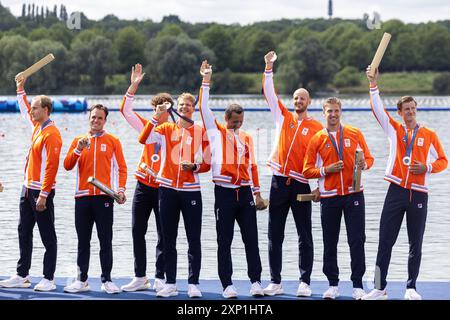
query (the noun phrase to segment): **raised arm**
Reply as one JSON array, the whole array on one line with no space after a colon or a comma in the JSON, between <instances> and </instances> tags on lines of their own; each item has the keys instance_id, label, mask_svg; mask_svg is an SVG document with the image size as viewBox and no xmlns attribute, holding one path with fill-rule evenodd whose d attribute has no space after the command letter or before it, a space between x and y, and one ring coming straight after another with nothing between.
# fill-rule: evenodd
<instances>
[{"instance_id":1,"label":"raised arm","mask_svg":"<svg viewBox=\"0 0 450 320\"><path fill-rule=\"evenodd\" d=\"M141 133L147 121L137 113L133 110L133 106L134 96L145 74L146 73L142 73L142 64L137 64L132 67L130 79L130 85L122 101L120 111L128 123L138 132Z\"/></svg>"},{"instance_id":2,"label":"raised arm","mask_svg":"<svg viewBox=\"0 0 450 320\"><path fill-rule=\"evenodd\" d=\"M374 76L370 76L369 72L371 68L369 64L366 70L366 74L369 81L370 89L370 102L373 113L376 119L379 123L385 133L389 136L395 132L393 126L396 122L390 115L387 110L386 110L380 97L380 93L377 84L377 80L379 75L378 68L376 71Z\"/></svg>"},{"instance_id":3,"label":"raised arm","mask_svg":"<svg viewBox=\"0 0 450 320\"><path fill-rule=\"evenodd\" d=\"M264 95L274 120L277 124L281 124L283 120L283 114L288 111L279 99L275 91L273 79L273 65L277 57L275 51L270 51L264 56L265 64L265 71L263 75L263 83L262 83Z\"/></svg>"},{"instance_id":4,"label":"raised arm","mask_svg":"<svg viewBox=\"0 0 450 320\"><path fill-rule=\"evenodd\" d=\"M23 77L22 73L18 73L15 78L16 84L17 98L21 115L32 130L35 126L36 124L37 123L32 120L31 113L31 108L27 99L26 93L25 92L24 85L26 81L26 77Z\"/></svg>"},{"instance_id":5,"label":"raised arm","mask_svg":"<svg viewBox=\"0 0 450 320\"><path fill-rule=\"evenodd\" d=\"M200 73L203 77L202 84L199 95L199 101L198 105L202 120L206 130L217 129L217 124L215 116L211 110L208 105L209 97L209 92L210 88L209 86L212 74L212 66L208 64L207 60L204 60L200 68Z\"/></svg>"}]
</instances>

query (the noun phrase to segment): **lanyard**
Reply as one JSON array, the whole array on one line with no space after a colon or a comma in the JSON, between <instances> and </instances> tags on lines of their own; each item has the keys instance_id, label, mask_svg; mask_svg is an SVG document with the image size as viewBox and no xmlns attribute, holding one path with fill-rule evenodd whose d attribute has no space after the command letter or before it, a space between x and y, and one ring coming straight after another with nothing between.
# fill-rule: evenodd
<instances>
[{"instance_id":1,"label":"lanyard","mask_svg":"<svg viewBox=\"0 0 450 320\"><path fill-rule=\"evenodd\" d=\"M338 131L338 134L340 130L340 139L339 150L338 148L334 138L330 133L330 132L327 128L328 135L337 154L339 158L339 160L343 160L343 130L342 125L341 125ZM336 137L337 139L337 136Z\"/></svg>"},{"instance_id":2,"label":"lanyard","mask_svg":"<svg viewBox=\"0 0 450 320\"><path fill-rule=\"evenodd\" d=\"M404 126L405 132L405 138L404 138L406 146L406 156L404 157L410 157L414 143L415 138L418 131L419 127L417 124L414 130L410 143L408 143L408 132L406 126Z\"/></svg>"}]
</instances>

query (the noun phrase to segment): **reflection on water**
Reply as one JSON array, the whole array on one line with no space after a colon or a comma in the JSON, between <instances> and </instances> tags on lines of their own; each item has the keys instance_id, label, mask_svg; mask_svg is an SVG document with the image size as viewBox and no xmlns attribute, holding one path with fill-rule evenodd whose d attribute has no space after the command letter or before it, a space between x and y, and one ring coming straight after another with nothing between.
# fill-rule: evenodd
<instances>
[{"instance_id":1,"label":"reflection on water","mask_svg":"<svg viewBox=\"0 0 450 320\"><path fill-rule=\"evenodd\" d=\"M19 197L23 174L24 159L30 142L30 132L18 114L0 114L0 179L6 187L0 195L0 244L0 275L7 275L15 273L18 250L17 230ZM388 184L383 178L388 152L387 139L370 112L346 112L343 117L343 122L358 127L363 131L370 149L376 160L373 168L364 174L363 180L366 200L366 255L367 271L364 279L370 281L373 275L378 241L378 229L381 210ZM424 241L420 280L450 280L450 253L447 246L450 241L450 212L445 196L450 183L450 175L448 171L431 177L427 228ZM129 170L127 189L128 202L124 205L115 207L114 233L113 245L114 249L113 276L133 276L133 261L131 227L131 202L136 182L133 175L140 156L141 147L137 142L137 133L124 121L119 113L111 112L106 129L121 138ZM76 275L76 261L77 241L74 223L74 204L75 172L66 172L60 163L55 201L58 242L58 260L56 276L70 276ZM201 175L203 201L202 260L201 278L217 279L216 242L213 208L213 186L210 173ZM244 129L252 133L255 141L263 197L268 198L271 174L264 164L268 156L274 136L272 119L269 112L246 112ZM63 138L61 163L74 136L87 131L87 114L54 114L52 118L60 130ZM291 214L287 221L284 246L282 275L284 279L298 279L297 235ZM388 280L405 280L407 276L408 241L404 222L396 245L393 251ZM449 112L419 112L419 121L437 131L447 155L450 155L450 136L446 132ZM315 247L315 260L312 278L325 280L322 270L322 237L318 204L313 204L313 232ZM268 222L268 211L258 212L259 241L263 270L262 279L269 280L267 228ZM247 279L245 252L239 232L237 228L232 249L233 255L234 279ZM345 228L343 222L338 253L341 280L348 280L350 276L350 263ZM187 243L183 224L181 220L178 243L178 277L187 278ZM148 245L148 275L153 277L155 257L156 229L152 214L147 235ZM42 274L43 247L36 227L35 231L33 259L31 274L37 276ZM90 277L96 277L100 275L98 242L94 228L91 255ZM312 116L324 123L321 112L312 112ZM222 112L215 112L219 119L223 119ZM149 117L150 113L143 112L144 116ZM312 181L312 187L317 183Z\"/></svg>"}]
</instances>

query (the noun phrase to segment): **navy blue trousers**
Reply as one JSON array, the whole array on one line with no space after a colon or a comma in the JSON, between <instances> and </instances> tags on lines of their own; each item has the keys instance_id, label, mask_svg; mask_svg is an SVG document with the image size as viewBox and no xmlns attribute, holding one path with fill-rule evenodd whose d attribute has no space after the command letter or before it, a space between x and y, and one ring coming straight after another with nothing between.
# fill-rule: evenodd
<instances>
[{"instance_id":1,"label":"navy blue trousers","mask_svg":"<svg viewBox=\"0 0 450 320\"><path fill-rule=\"evenodd\" d=\"M407 288L415 288L421 262L423 238L425 229L427 213L428 194L412 190L406 189L395 184L391 183L386 196L380 221L379 238L379 243L376 264L376 268L375 287L382 290L386 287L387 283L386 278L391 257L392 249L395 243L399 233L403 218L406 212L407 231L409 241L408 274Z\"/></svg>"},{"instance_id":2,"label":"navy blue trousers","mask_svg":"<svg viewBox=\"0 0 450 320\"><path fill-rule=\"evenodd\" d=\"M133 243L134 265L135 277L144 277L146 274L147 259L146 242L145 237L148 227L148 221L153 209L154 214L158 239L156 249L155 277L157 278L164 279L164 271L165 265L163 251L162 227L161 227L159 210L158 195L159 193L158 188L154 188L137 181L132 206L132 229Z\"/></svg>"},{"instance_id":3,"label":"navy blue trousers","mask_svg":"<svg viewBox=\"0 0 450 320\"><path fill-rule=\"evenodd\" d=\"M184 223L188 244L188 257L189 269L188 284L198 284L201 265L201 235L202 213L202 200L200 191L178 191L170 188L160 187L159 192L160 221L161 221L164 245L164 253L166 273L166 283L171 284L176 283L177 263L177 254L176 245L180 215L180 210L183 216Z\"/></svg>"},{"instance_id":4,"label":"navy blue trousers","mask_svg":"<svg viewBox=\"0 0 450 320\"><path fill-rule=\"evenodd\" d=\"M365 233L365 204L363 191L342 196L337 196L321 199L321 220L323 235L324 250L323 257L323 273L327 276L330 286L337 286L339 281L339 270L337 260L337 247L341 225L342 213L344 216L347 234L347 239L350 250L351 262L351 279L354 288L363 288L362 279L366 269L365 260L365 251L364 246L366 238Z\"/></svg>"},{"instance_id":5,"label":"navy blue trousers","mask_svg":"<svg viewBox=\"0 0 450 320\"><path fill-rule=\"evenodd\" d=\"M218 249L217 253L218 259L218 273L224 290L227 286L232 284L232 276L233 270L232 265L231 246L234 234L234 226L236 220L238 223L245 249L247 264L248 276L251 282L260 281L262 270L258 244L258 235L256 213L256 209L251 189L249 186L237 188L227 188L215 185L215 209L216 225Z\"/></svg>"},{"instance_id":6,"label":"navy blue trousers","mask_svg":"<svg viewBox=\"0 0 450 320\"><path fill-rule=\"evenodd\" d=\"M291 209L295 223L298 237L298 266L300 273L300 280L310 285L310 278L312 270L314 257L312 231L311 214L312 208L311 201L301 202L297 201L297 194L307 194L311 192L309 184L305 184L290 178L273 175L272 180L270 194L268 235L269 243L269 261L271 277L271 282L276 283L281 283L282 257L282 246L284 241L286 220L290 209Z\"/></svg>"},{"instance_id":7,"label":"navy blue trousers","mask_svg":"<svg viewBox=\"0 0 450 320\"><path fill-rule=\"evenodd\" d=\"M88 278L88 274L90 257L90 244L92 233L94 223L95 223L100 246L101 281L103 283L107 281L111 281L111 272L113 264L113 252L112 248L113 228L113 214L114 200L108 196L83 196L75 199L75 225L78 238L78 245L77 264L79 269L78 280L85 282Z\"/></svg>"},{"instance_id":8,"label":"navy blue trousers","mask_svg":"<svg viewBox=\"0 0 450 320\"><path fill-rule=\"evenodd\" d=\"M54 213L54 205L53 200L55 193L53 189L48 196L46 202L46 209L41 212L36 211L36 202L40 194L40 190L29 189L24 187L20 201L20 218L18 228L20 256L17 266L17 274L22 277L28 276L31 265L33 245L33 230L36 223L37 223L42 242L45 248L45 252L43 262L43 274L46 279L53 280L57 258L57 239L54 222L55 218Z\"/></svg>"}]
</instances>

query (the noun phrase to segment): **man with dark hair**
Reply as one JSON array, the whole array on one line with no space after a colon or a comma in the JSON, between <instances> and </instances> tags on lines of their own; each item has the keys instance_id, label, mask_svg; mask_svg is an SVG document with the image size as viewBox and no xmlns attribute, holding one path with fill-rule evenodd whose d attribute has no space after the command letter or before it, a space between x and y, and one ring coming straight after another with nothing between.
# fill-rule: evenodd
<instances>
[{"instance_id":1,"label":"man with dark hair","mask_svg":"<svg viewBox=\"0 0 450 320\"><path fill-rule=\"evenodd\" d=\"M20 201L20 217L18 229L19 237L20 257L17 267L17 274L9 279L0 281L0 287L14 288L12 287L26 288L30 286L29 271L31 264L33 241L33 230L36 222L45 248L44 261L44 277L33 289L37 291L48 291L55 290L54 275L57 257L57 240L54 222L54 207L53 200L55 193L56 176L59 164L59 158L62 142L60 132L49 117L52 110L52 103L50 98L41 95L34 98L30 107L24 89L26 79L20 74L16 75L17 96L22 116L33 131L31 144L25 167L25 178Z\"/></svg>"},{"instance_id":2,"label":"man with dark hair","mask_svg":"<svg viewBox=\"0 0 450 320\"><path fill-rule=\"evenodd\" d=\"M217 254L218 262L218 272L223 288L223 298L236 298L238 293L232 282L232 265L231 246L233 238L235 220L239 225L245 248L249 276L251 283L250 295L263 297L264 293L260 282L262 268L259 254L256 209L264 206L264 202L260 194L259 181L252 137L241 129L244 119L244 110L240 105L232 104L225 110L225 117L226 125L220 124L216 119L208 105L209 95L209 85L212 73L212 69L205 59L202 64L200 72L203 76L203 81L199 96L199 109L210 143L212 158L212 177L215 184L215 202L214 209L216 220L216 224L218 248Z\"/></svg>"},{"instance_id":3,"label":"man with dark hair","mask_svg":"<svg viewBox=\"0 0 450 320\"><path fill-rule=\"evenodd\" d=\"M65 170L72 170L77 164L77 182L75 196L75 225L78 238L78 247L77 262L79 273L76 281L64 288L64 292L75 293L91 290L88 283L88 274L90 255L90 243L94 222L96 226L100 245L101 283L101 290L111 294L120 292L119 288L112 282L111 275L113 260L112 240L113 236L113 212L114 200L99 189L89 183L89 177L93 177L110 189L118 193L119 197L116 201L120 204L126 203L125 188L127 177L127 168L122 150L122 146L118 138L104 130L107 119L108 111L107 107L99 104L90 108L89 119L90 128L88 134L80 135L74 138L64 161Z\"/></svg>"},{"instance_id":4,"label":"man with dark hair","mask_svg":"<svg viewBox=\"0 0 450 320\"><path fill-rule=\"evenodd\" d=\"M399 233L404 215L406 214L409 245L408 268L408 277L404 299L409 300L422 300L421 296L416 290L416 282L419 272L422 253L422 245L426 222L428 197L428 189L427 182L430 174L441 172L447 168L448 162L436 132L417 123L416 117L417 111L417 104L412 96L404 96L397 102L397 112L404 122L395 121L383 105L377 85L378 69L372 77L369 66L366 71L370 86L370 98L373 114L387 136L390 144L390 153L384 179L390 183L380 218L379 241L375 274L375 288L361 299L366 300L387 300L387 274L393 248Z\"/></svg>"},{"instance_id":5,"label":"man with dark hair","mask_svg":"<svg viewBox=\"0 0 450 320\"><path fill-rule=\"evenodd\" d=\"M141 155L141 159L135 174L137 182L133 199L132 212L132 230L134 262L134 271L135 275L131 282L121 287L122 291L132 291L145 290L150 288L150 283L146 275L147 262L146 243L145 237L148 225L148 220L152 211L154 212L158 240L156 246L155 280L153 285L153 289L158 292L164 286L165 266L163 251L163 240L158 199L158 194L159 184L155 181L157 172L159 171L161 162L161 145L156 143L144 145ZM149 120L144 118L139 114L133 110L133 106L134 96L145 74L146 73L142 73L142 64L137 64L132 68L131 75L131 83L123 99L120 111L128 123L140 134ZM151 103L152 110L155 110L156 106L166 103L173 104L173 98L167 93L159 93L152 98ZM159 119L158 124L161 124L167 121L168 113Z\"/></svg>"}]
</instances>

